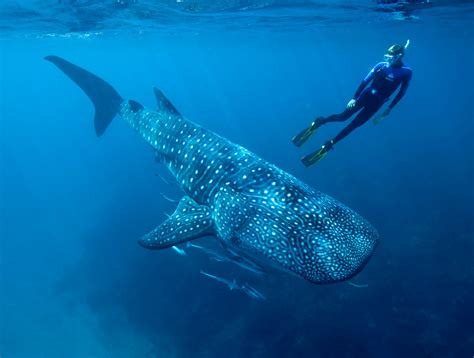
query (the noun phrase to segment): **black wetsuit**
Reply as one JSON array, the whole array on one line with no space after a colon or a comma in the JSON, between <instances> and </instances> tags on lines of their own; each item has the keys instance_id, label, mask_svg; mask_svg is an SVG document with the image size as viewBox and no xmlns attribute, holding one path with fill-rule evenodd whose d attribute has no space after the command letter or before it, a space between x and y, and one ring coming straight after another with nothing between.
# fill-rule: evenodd
<instances>
[{"instance_id":1,"label":"black wetsuit","mask_svg":"<svg viewBox=\"0 0 474 358\"><path fill-rule=\"evenodd\" d=\"M333 140L333 145L345 137L352 131L363 124L372 117L389 98L397 88L401 85L400 90L389 106L391 110L400 100L404 95L408 87L412 74L412 70L402 64L399 66L391 66L386 62L380 62L372 69L359 86L354 96L356 103L354 107L345 109L342 113L329 116L321 119L321 124L332 122L345 121L355 113L360 111L352 122L341 131ZM366 87L371 82L370 86Z\"/></svg>"}]
</instances>

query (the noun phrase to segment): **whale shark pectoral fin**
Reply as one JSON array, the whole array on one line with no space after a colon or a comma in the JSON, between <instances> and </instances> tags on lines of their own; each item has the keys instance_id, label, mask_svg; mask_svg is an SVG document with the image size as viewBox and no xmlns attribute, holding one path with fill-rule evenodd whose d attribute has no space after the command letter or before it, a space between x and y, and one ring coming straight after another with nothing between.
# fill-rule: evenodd
<instances>
[{"instance_id":1,"label":"whale shark pectoral fin","mask_svg":"<svg viewBox=\"0 0 474 358\"><path fill-rule=\"evenodd\" d=\"M154 92L158 107L159 111L164 111L177 116L181 117L181 115L178 111L174 106L163 93L162 91L155 87L153 87Z\"/></svg>"},{"instance_id":2,"label":"whale shark pectoral fin","mask_svg":"<svg viewBox=\"0 0 474 358\"><path fill-rule=\"evenodd\" d=\"M179 203L177 208L171 217L149 233L137 241L142 246L149 249L164 249L187 241L196 239L203 236L215 234L214 222L211 216L210 209L206 206L197 204L195 201L188 197L183 197Z\"/></svg>"}]
</instances>

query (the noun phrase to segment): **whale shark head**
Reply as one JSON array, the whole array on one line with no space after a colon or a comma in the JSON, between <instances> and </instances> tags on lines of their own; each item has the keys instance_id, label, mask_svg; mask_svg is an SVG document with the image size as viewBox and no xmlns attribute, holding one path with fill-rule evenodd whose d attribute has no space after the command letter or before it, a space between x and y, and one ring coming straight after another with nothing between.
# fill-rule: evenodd
<instances>
[{"instance_id":1,"label":"whale shark head","mask_svg":"<svg viewBox=\"0 0 474 358\"><path fill-rule=\"evenodd\" d=\"M303 205L294 205L288 210L292 215L287 214L283 221L277 217L270 220L271 215L267 212L260 213L263 219L267 218L268 227L284 229L279 235L273 231L267 232L265 242L272 244L284 239L290 244L286 250L275 247L273 252L282 251L281 254L275 256L283 266L314 283L328 283L346 280L357 274L367 263L378 242L378 235L375 229L366 221L350 209L339 204L334 206L331 198L325 196L320 198L315 202L308 200Z\"/></svg>"},{"instance_id":2,"label":"whale shark head","mask_svg":"<svg viewBox=\"0 0 474 358\"><path fill-rule=\"evenodd\" d=\"M220 237L227 238L232 245L246 252L254 253L254 257L264 257L266 263L302 277L314 283L322 284L346 280L357 274L368 261L379 240L378 232L364 219L349 208L339 203L327 195L298 186L286 186L275 190L268 189L250 194L244 198L228 197L223 200L217 200L219 213L216 222L220 232Z\"/></svg>"},{"instance_id":3,"label":"whale shark head","mask_svg":"<svg viewBox=\"0 0 474 358\"><path fill-rule=\"evenodd\" d=\"M379 241L379 236L376 230L367 221L350 209L340 204L334 205L333 199L326 196L324 200L319 199L319 203L324 202L322 207L317 206L319 213L310 216L301 230L299 230L300 240L298 246L303 248L309 254L303 257L306 267L305 278L315 283L337 282L349 279L361 271L370 258Z\"/></svg>"}]
</instances>

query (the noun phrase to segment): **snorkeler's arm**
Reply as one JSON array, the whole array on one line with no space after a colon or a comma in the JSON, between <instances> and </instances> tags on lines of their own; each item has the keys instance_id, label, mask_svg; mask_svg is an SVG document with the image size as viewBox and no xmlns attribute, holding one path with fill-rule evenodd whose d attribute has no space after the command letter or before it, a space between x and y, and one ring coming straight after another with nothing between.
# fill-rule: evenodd
<instances>
[{"instance_id":1,"label":"snorkeler's arm","mask_svg":"<svg viewBox=\"0 0 474 358\"><path fill-rule=\"evenodd\" d=\"M364 89L367 85L370 80L370 78L367 82L365 78L360 84L355 93L353 97L353 99L358 99L360 95Z\"/></svg>"},{"instance_id":2,"label":"snorkeler's arm","mask_svg":"<svg viewBox=\"0 0 474 358\"><path fill-rule=\"evenodd\" d=\"M402 99L406 92L408 88L412 75L411 69L407 75L405 79L403 81L401 85L401 87L399 91L388 107L390 110Z\"/></svg>"},{"instance_id":3,"label":"snorkeler's arm","mask_svg":"<svg viewBox=\"0 0 474 358\"><path fill-rule=\"evenodd\" d=\"M355 93L353 97L353 98L357 100L364 89L367 85L373 78L375 74L379 69L385 65L383 62L381 62L374 66L371 70L366 76L360 84Z\"/></svg>"}]
</instances>

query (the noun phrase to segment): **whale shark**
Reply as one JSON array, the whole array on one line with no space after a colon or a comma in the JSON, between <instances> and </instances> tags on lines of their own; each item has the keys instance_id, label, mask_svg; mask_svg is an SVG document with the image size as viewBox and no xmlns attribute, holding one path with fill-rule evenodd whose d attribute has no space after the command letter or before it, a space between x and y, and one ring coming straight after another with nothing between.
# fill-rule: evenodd
<instances>
[{"instance_id":1,"label":"whale shark","mask_svg":"<svg viewBox=\"0 0 474 358\"><path fill-rule=\"evenodd\" d=\"M160 250L205 236L213 236L225 247L255 261L288 272L317 284L326 284L347 280L359 273L369 260L379 241L379 236L376 230L369 222L354 211L331 197L312 188L288 173L262 159L245 148L240 146L184 117L160 89L154 88L158 109L149 109L133 99L125 99L107 82L88 71L62 58L55 56L46 56L46 60L52 63L84 91L95 107L94 125L97 136L101 136L115 117L119 116L133 128L155 151L157 159L164 163L185 194L172 215L150 232L139 239L138 243L147 249Z\"/></svg>"}]
</instances>

